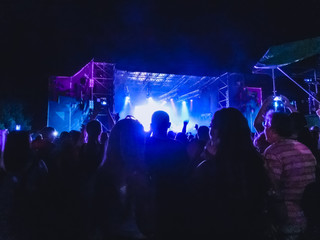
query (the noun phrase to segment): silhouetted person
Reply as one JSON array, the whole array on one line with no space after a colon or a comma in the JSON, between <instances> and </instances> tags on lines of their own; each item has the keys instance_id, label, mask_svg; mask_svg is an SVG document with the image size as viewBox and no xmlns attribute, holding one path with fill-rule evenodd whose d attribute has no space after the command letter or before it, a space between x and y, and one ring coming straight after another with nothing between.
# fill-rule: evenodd
<instances>
[{"instance_id":1,"label":"silhouetted person","mask_svg":"<svg viewBox=\"0 0 320 240\"><path fill-rule=\"evenodd\" d=\"M317 146L318 144L317 140L314 139L310 131L307 126L307 121L305 117L302 113L294 112L289 115L289 117L291 121L292 130L292 134L291 138L292 138L302 143L308 147L316 158L318 162L320 161L320 157Z\"/></svg>"},{"instance_id":2,"label":"silhouetted person","mask_svg":"<svg viewBox=\"0 0 320 240\"><path fill-rule=\"evenodd\" d=\"M59 138L59 142L64 142L69 140L70 136L68 132L67 131L63 131L62 133L61 131Z\"/></svg>"},{"instance_id":3,"label":"silhouetted person","mask_svg":"<svg viewBox=\"0 0 320 240\"><path fill-rule=\"evenodd\" d=\"M173 141L176 137L176 133L173 131L169 131L168 134L168 138L172 139Z\"/></svg>"},{"instance_id":4,"label":"silhouetted person","mask_svg":"<svg viewBox=\"0 0 320 240\"><path fill-rule=\"evenodd\" d=\"M263 216L265 198L268 188L268 181L262 158L254 147L251 140L250 131L247 121L239 110L232 108L225 108L215 113L211 123L211 139L206 146L206 159L197 167L194 178L192 183L193 189L191 197L193 201L190 207L192 212L190 229L191 235L194 239L218 239L222 240L241 239L262 239L264 224L264 214Z\"/></svg>"},{"instance_id":5,"label":"silhouetted person","mask_svg":"<svg viewBox=\"0 0 320 240\"><path fill-rule=\"evenodd\" d=\"M180 237L185 233L184 224L185 219L184 214L185 209L184 204L186 201L185 197L186 179L186 175L188 162L188 158L184 146L178 142L168 138L167 131L171 124L167 113L163 111L157 111L152 114L151 125L152 137L148 138L146 144L146 161L152 183L155 189L156 224L156 238L161 239L174 239Z\"/></svg>"},{"instance_id":6,"label":"silhouetted person","mask_svg":"<svg viewBox=\"0 0 320 240\"><path fill-rule=\"evenodd\" d=\"M191 161L191 171L199 165L204 160L204 155L202 154L204 150L204 148L208 141L210 140L209 129L207 126L199 126L201 127L197 128L197 138L192 140L188 145L187 148L188 154Z\"/></svg>"},{"instance_id":7,"label":"silhouetted person","mask_svg":"<svg viewBox=\"0 0 320 240\"><path fill-rule=\"evenodd\" d=\"M189 141L188 142L188 137L186 133L187 126L189 122L188 121L184 121L183 123L183 127L181 132L177 133L175 139L176 140L185 145L185 146L187 145Z\"/></svg>"},{"instance_id":8,"label":"silhouetted person","mask_svg":"<svg viewBox=\"0 0 320 240\"><path fill-rule=\"evenodd\" d=\"M76 161L77 153L74 157L72 150L73 146L76 152L78 148L76 144L74 147L74 141L72 141L70 148L66 148L62 155L62 159L66 160L65 157L69 156L69 161L74 158L74 163L73 167L69 164L64 165L63 176L68 182L64 185L69 186L69 190L62 187L61 189L64 193L65 198L61 202L61 209L65 210L61 214L61 218L62 225L65 229L60 232L59 238L68 239L88 239L91 218L91 214L93 207L93 198L95 182L98 169L102 162L104 151L104 146L100 143L99 138L102 130L101 123L96 120L91 120L86 126L86 130L88 137L87 142L82 145L79 150L78 161ZM67 175L68 167L70 175ZM81 140L81 134L80 136L80 142Z\"/></svg>"},{"instance_id":9,"label":"silhouetted person","mask_svg":"<svg viewBox=\"0 0 320 240\"><path fill-rule=\"evenodd\" d=\"M54 164L52 161L52 154L54 150L55 146L54 141L56 137L55 134L55 129L52 127L46 127L41 130L42 139L39 145L39 149L37 149L37 153L39 158L43 160L47 165L51 172L51 167L52 169Z\"/></svg>"},{"instance_id":10,"label":"silhouetted person","mask_svg":"<svg viewBox=\"0 0 320 240\"><path fill-rule=\"evenodd\" d=\"M103 238L108 239L139 239L144 238L143 234L146 230L145 224L150 224L150 219L144 218L145 213L150 214L147 200L150 196L148 188L148 179L144 160L145 140L145 135L143 127L137 120L128 117L117 122L111 131L106 156L103 167L99 170L99 174L96 186L96 219L98 227L103 234Z\"/></svg>"},{"instance_id":11,"label":"silhouetted person","mask_svg":"<svg viewBox=\"0 0 320 240\"><path fill-rule=\"evenodd\" d=\"M44 162L34 157L30 145L31 140L28 132L20 131L19 132L10 132L6 139L4 154L3 154L6 176L0 184L0 218L6 217L7 226L3 226L3 219L0 220L1 228L0 237L4 237L2 232L6 232L10 235L5 237L8 239L41 239L46 237L45 235L46 217L45 219L47 201L45 193L47 174L47 168Z\"/></svg>"},{"instance_id":12,"label":"silhouetted person","mask_svg":"<svg viewBox=\"0 0 320 240\"><path fill-rule=\"evenodd\" d=\"M277 210L278 226L283 239L298 239L299 235L303 232L306 227L306 219L300 204L303 193L307 185L315 181L315 172L316 160L309 148L303 144L290 138L292 134L290 126L291 121L288 115L284 113L279 113L275 112L267 117L265 123L265 133L267 141L271 144L264 152L265 160L265 165L273 185L274 197L279 206Z\"/></svg>"},{"instance_id":13,"label":"silhouetted person","mask_svg":"<svg viewBox=\"0 0 320 240\"><path fill-rule=\"evenodd\" d=\"M260 153L263 153L266 148L270 145L266 140L266 137L264 133L264 129L263 125L268 114L270 114L275 111L274 108L273 104L274 100L274 96L272 95L270 96L269 96L264 100L262 105L254 121L254 126L257 132L254 140L254 144ZM288 98L282 95L280 95L281 102L282 102L285 108L284 110L293 113L297 112L297 109L292 105L291 104Z\"/></svg>"},{"instance_id":14,"label":"silhouetted person","mask_svg":"<svg viewBox=\"0 0 320 240\"><path fill-rule=\"evenodd\" d=\"M104 145L101 144L99 139L102 132L102 128L101 123L97 120L91 120L86 126L86 131L88 135L88 138L87 143L83 144L80 151L81 169L82 174L84 174L83 177L87 178L94 174L100 165L101 164L104 152Z\"/></svg>"}]
</instances>

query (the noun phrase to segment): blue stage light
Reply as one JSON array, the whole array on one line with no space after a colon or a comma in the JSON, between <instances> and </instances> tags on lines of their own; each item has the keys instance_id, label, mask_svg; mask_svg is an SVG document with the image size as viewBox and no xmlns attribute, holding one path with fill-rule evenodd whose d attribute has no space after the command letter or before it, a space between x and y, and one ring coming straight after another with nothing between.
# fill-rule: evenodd
<instances>
[{"instance_id":1,"label":"blue stage light","mask_svg":"<svg viewBox=\"0 0 320 240\"><path fill-rule=\"evenodd\" d=\"M181 116L181 117L183 121L188 120L189 120L189 111L187 107L186 101L182 101Z\"/></svg>"},{"instance_id":2,"label":"blue stage light","mask_svg":"<svg viewBox=\"0 0 320 240\"><path fill-rule=\"evenodd\" d=\"M131 97L127 96L125 98L125 104L126 106L129 102L130 104L130 98Z\"/></svg>"},{"instance_id":3,"label":"blue stage light","mask_svg":"<svg viewBox=\"0 0 320 240\"><path fill-rule=\"evenodd\" d=\"M283 99L279 96L275 96L274 99L274 101L281 101Z\"/></svg>"},{"instance_id":4,"label":"blue stage light","mask_svg":"<svg viewBox=\"0 0 320 240\"><path fill-rule=\"evenodd\" d=\"M15 129L16 131L20 131L21 129L21 125L16 125Z\"/></svg>"}]
</instances>

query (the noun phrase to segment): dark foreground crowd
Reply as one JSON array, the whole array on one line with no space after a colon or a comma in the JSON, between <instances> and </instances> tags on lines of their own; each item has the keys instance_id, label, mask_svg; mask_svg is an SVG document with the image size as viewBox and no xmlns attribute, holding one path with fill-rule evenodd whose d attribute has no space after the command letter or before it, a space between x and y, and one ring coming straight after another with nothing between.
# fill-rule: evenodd
<instances>
[{"instance_id":1,"label":"dark foreground crowd","mask_svg":"<svg viewBox=\"0 0 320 240\"><path fill-rule=\"evenodd\" d=\"M100 122L96 120L90 121L82 131L63 132L56 140L53 136L53 129L49 127L43 129L42 134L31 142L29 132L12 132L7 135L3 156L3 165L0 177L0 239L86 239L90 240L119 239L245 239L280 240L303 239L320 239L320 186L317 175L318 142L318 131L313 136L304 123L299 125L295 119L302 119L299 113L289 114L271 111L263 114L263 128L256 129L261 133L253 140L247 121L240 111L233 108L224 108L215 113L210 125L197 127L197 134L192 138L186 134L185 129L179 134L168 133L170 122L168 114L162 111L154 112L151 121L151 132L146 134L141 124L131 116L115 123L110 133L102 133Z\"/></svg>"}]
</instances>

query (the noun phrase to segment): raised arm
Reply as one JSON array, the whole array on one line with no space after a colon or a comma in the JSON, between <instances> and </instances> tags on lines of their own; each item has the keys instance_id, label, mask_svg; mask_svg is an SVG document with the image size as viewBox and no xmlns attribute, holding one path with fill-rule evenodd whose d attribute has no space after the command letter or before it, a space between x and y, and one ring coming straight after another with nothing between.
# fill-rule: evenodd
<instances>
[{"instance_id":1,"label":"raised arm","mask_svg":"<svg viewBox=\"0 0 320 240\"><path fill-rule=\"evenodd\" d=\"M182 133L186 134L186 129L189 122L188 120L185 120L183 123Z\"/></svg>"}]
</instances>

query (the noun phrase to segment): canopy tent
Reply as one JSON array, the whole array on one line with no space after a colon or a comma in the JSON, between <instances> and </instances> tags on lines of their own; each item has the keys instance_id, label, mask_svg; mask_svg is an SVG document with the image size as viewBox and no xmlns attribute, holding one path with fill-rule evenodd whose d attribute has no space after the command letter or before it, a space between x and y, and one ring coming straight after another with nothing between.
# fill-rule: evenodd
<instances>
[{"instance_id":1,"label":"canopy tent","mask_svg":"<svg viewBox=\"0 0 320 240\"><path fill-rule=\"evenodd\" d=\"M311 94L300 85L286 73L283 71L282 67L298 62L316 55L320 54L320 37L316 37L314 38L308 39L292 42L270 47L263 57L258 61L254 67L253 72L257 74L261 73L265 74L269 74L271 73L273 81L273 94L276 95L275 82L275 69L287 77L292 81L305 92L313 99L320 104L320 102Z\"/></svg>"},{"instance_id":2,"label":"canopy tent","mask_svg":"<svg viewBox=\"0 0 320 240\"><path fill-rule=\"evenodd\" d=\"M320 54L320 36L315 38L307 39L288 43L270 47L263 57L262 57L254 67L256 69L272 69L285 66L302 60L311 57L315 55Z\"/></svg>"}]
</instances>

